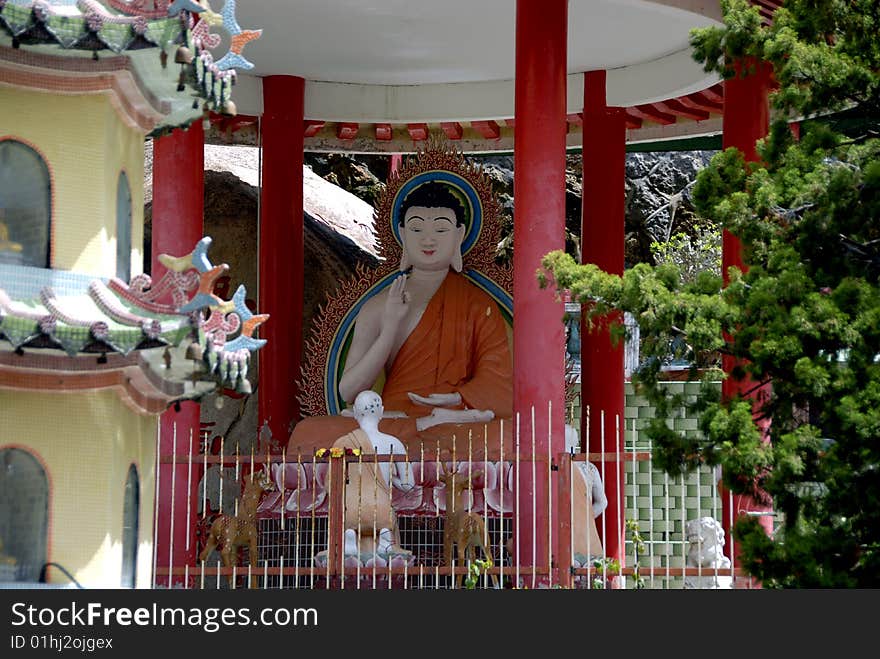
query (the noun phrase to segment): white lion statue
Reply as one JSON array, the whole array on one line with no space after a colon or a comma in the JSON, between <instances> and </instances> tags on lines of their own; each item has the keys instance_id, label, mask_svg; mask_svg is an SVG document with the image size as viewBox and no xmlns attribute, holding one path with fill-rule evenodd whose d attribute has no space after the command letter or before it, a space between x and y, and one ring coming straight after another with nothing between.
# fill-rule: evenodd
<instances>
[{"instance_id":1,"label":"white lion statue","mask_svg":"<svg viewBox=\"0 0 880 659\"><path fill-rule=\"evenodd\" d=\"M686 524L686 536L689 543L686 565L690 567L699 567L707 572L702 576L685 577L684 587L692 589L727 589L731 587L732 578L729 574L725 575L716 575L714 571L730 570L731 560L723 554L725 537L723 528L719 522L712 517L706 516L697 519L689 520Z\"/></svg>"}]
</instances>

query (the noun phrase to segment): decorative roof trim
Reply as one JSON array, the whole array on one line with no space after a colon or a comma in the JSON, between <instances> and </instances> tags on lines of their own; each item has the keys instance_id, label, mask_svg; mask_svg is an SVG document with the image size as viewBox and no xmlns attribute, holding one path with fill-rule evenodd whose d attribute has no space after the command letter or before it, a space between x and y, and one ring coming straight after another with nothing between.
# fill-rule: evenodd
<instances>
[{"instance_id":1,"label":"decorative roof trim","mask_svg":"<svg viewBox=\"0 0 880 659\"><path fill-rule=\"evenodd\" d=\"M49 368L50 372L69 370L74 364L101 370L111 354L134 355L153 387L179 398L197 398L218 386L233 389L239 393L251 393L251 384L247 378L252 354L264 346L267 341L253 336L254 331L270 317L265 314L255 314L246 306L246 288L240 284L231 300L224 301L213 293L216 277L230 267L226 264L212 265L207 253L212 241L210 237L203 237L190 253L179 257L161 253L157 258L167 271L154 283L150 275L137 275L129 285L115 278L108 285L97 279L90 281L82 292L77 289L60 296L55 293L53 285L38 277L39 293L32 284L25 301L16 301L0 287L0 351L9 368L18 367L26 370L34 365L45 368L42 356L54 354L47 349L64 349L70 359L82 359ZM84 355L100 354L96 363ZM15 380L9 380L6 386L15 387ZM2 350L6 342L11 350Z\"/></svg>"},{"instance_id":2,"label":"decorative roof trim","mask_svg":"<svg viewBox=\"0 0 880 659\"><path fill-rule=\"evenodd\" d=\"M131 128L146 133L152 131L163 119L168 110L167 103L154 104L156 98L147 93L132 71L126 68L95 72L65 70L61 67L47 66L42 65L47 56L40 55L34 60L43 60L39 63L23 63L19 57L8 57L9 53L18 54L16 50L0 46L0 85L62 95L108 94L111 103L122 121ZM49 58L69 63L72 58Z\"/></svg>"},{"instance_id":3,"label":"decorative roof trim","mask_svg":"<svg viewBox=\"0 0 880 659\"><path fill-rule=\"evenodd\" d=\"M120 355L107 355L108 365L95 364L95 357L86 358L28 353L22 356L0 351L0 389L23 391L46 391L64 393L112 389L128 407L138 414L161 414L172 401L183 397L184 386L161 381L161 389L150 375L150 368L138 353L127 358Z\"/></svg>"}]
</instances>

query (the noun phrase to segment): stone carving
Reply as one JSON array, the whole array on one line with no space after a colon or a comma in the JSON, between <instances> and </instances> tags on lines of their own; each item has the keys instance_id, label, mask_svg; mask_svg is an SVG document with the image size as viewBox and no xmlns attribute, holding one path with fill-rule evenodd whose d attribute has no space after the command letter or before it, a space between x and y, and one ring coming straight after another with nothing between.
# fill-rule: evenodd
<instances>
[{"instance_id":1,"label":"stone carving","mask_svg":"<svg viewBox=\"0 0 880 659\"><path fill-rule=\"evenodd\" d=\"M686 536L689 543L686 563L688 567L701 567L706 572L701 576L692 576L684 578L684 587L690 589L730 589L732 581L732 576L716 575L716 571L729 570L731 564L730 559L723 555L725 534L721 524L709 515L697 519L689 520L686 525Z\"/></svg>"}]
</instances>

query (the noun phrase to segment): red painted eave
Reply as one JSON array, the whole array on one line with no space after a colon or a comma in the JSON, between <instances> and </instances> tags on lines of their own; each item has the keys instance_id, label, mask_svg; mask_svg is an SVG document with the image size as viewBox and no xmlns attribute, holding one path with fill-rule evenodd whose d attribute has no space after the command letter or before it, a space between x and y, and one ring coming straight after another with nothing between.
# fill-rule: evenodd
<instances>
[{"instance_id":1,"label":"red painted eave","mask_svg":"<svg viewBox=\"0 0 880 659\"><path fill-rule=\"evenodd\" d=\"M426 123L410 123L406 125L410 136L413 141L424 141L428 139L429 130Z\"/></svg>"},{"instance_id":2,"label":"red painted eave","mask_svg":"<svg viewBox=\"0 0 880 659\"><path fill-rule=\"evenodd\" d=\"M458 140L462 139L463 133L463 129L460 123L456 122L444 122L440 124L443 131L450 140Z\"/></svg>"},{"instance_id":3,"label":"red painted eave","mask_svg":"<svg viewBox=\"0 0 880 659\"><path fill-rule=\"evenodd\" d=\"M385 123L375 124L375 134L376 140L381 141L391 141L393 134L393 130L391 124Z\"/></svg>"},{"instance_id":4,"label":"red painted eave","mask_svg":"<svg viewBox=\"0 0 880 659\"><path fill-rule=\"evenodd\" d=\"M490 120L491 121L476 121L472 122L472 127L486 139L490 139L492 140L499 139L501 132L498 123Z\"/></svg>"},{"instance_id":5,"label":"red painted eave","mask_svg":"<svg viewBox=\"0 0 880 659\"><path fill-rule=\"evenodd\" d=\"M311 137L315 136L318 132L324 126L325 122L321 121L304 121L304 137Z\"/></svg>"},{"instance_id":6,"label":"red painted eave","mask_svg":"<svg viewBox=\"0 0 880 659\"><path fill-rule=\"evenodd\" d=\"M359 128L359 123L353 123L345 122L337 124L336 131L337 137L341 140L352 140L357 136Z\"/></svg>"}]
</instances>

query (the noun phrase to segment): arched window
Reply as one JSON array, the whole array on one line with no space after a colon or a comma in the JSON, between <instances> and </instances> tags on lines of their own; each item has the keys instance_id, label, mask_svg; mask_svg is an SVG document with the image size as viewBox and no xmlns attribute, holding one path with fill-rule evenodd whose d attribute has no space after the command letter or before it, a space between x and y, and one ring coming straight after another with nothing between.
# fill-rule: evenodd
<instances>
[{"instance_id":1,"label":"arched window","mask_svg":"<svg viewBox=\"0 0 880 659\"><path fill-rule=\"evenodd\" d=\"M129 469L125 485L123 509L122 552L122 570L121 587L135 588L139 527L139 481L136 467L132 464Z\"/></svg>"},{"instance_id":2,"label":"arched window","mask_svg":"<svg viewBox=\"0 0 880 659\"><path fill-rule=\"evenodd\" d=\"M120 172L117 188L116 233L116 276L127 283L130 278L132 205L129 182L125 172Z\"/></svg>"},{"instance_id":3,"label":"arched window","mask_svg":"<svg viewBox=\"0 0 880 659\"><path fill-rule=\"evenodd\" d=\"M26 451L15 448L0 449L0 544L0 581L38 582L47 554L48 506L48 480L42 467L36 459Z\"/></svg>"},{"instance_id":4,"label":"arched window","mask_svg":"<svg viewBox=\"0 0 880 659\"><path fill-rule=\"evenodd\" d=\"M39 267L50 267L51 184L48 167L39 154L29 146L15 140L0 140L0 263L34 266Z\"/></svg>"}]
</instances>

